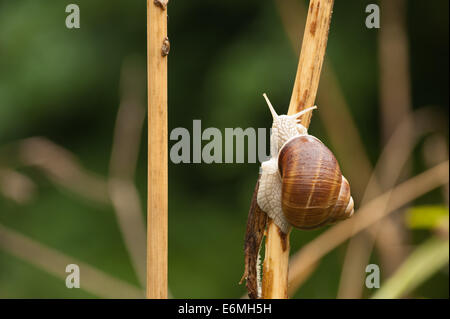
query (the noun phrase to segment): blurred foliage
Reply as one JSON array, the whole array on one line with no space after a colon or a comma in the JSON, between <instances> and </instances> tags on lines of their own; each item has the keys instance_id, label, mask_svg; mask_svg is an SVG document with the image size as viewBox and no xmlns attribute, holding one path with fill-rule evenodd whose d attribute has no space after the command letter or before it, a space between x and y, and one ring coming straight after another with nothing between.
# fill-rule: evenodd
<instances>
[{"instance_id":1,"label":"blurred foliage","mask_svg":"<svg viewBox=\"0 0 450 319\"><path fill-rule=\"evenodd\" d=\"M436 238L431 238L414 250L408 257L402 266L398 269L394 275L387 280L379 290L375 293L373 297L379 299L386 299L399 298L408 294L415 288L428 278L447 264L446 269L448 273L449 247L449 241Z\"/></svg>"},{"instance_id":2,"label":"blurred foliage","mask_svg":"<svg viewBox=\"0 0 450 319\"><path fill-rule=\"evenodd\" d=\"M445 223L448 223L449 213L448 207L441 206L435 205L423 205L410 208L406 214L407 222L408 226L412 228L419 229L431 229L436 228L440 226Z\"/></svg>"},{"instance_id":3,"label":"blurred foliage","mask_svg":"<svg viewBox=\"0 0 450 319\"><path fill-rule=\"evenodd\" d=\"M74 153L85 168L107 177L114 127L120 96L120 69L127 56L136 55L146 61L146 1L76 1L81 10L81 29L72 31L65 27L65 6L73 1L0 0L0 168L7 165L28 176L37 185L37 192L30 202L20 204L0 195L0 223L20 232L33 239L92 265L111 275L139 286L112 207L91 202L54 184L40 171L12 163L6 147L20 139L32 136L44 136ZM287 108L296 70L298 58L291 47L273 1L219 1L191 0L170 2L168 23L171 48L169 59L169 130L180 126L192 130L192 119L202 119L202 127L269 127L271 118L260 95L266 91L277 109ZM232 298L241 296L245 289L237 284L243 272L243 241L248 208L259 164L169 164L169 284L172 294L179 298ZM377 43L376 30L364 28L366 0L336 1L326 57L335 68L339 82L371 159L374 164L381 150L379 126ZM408 26L411 60L412 101L415 109L425 105L436 105L443 117L448 118L448 0L425 1L411 0L408 4ZM65 289L64 282L29 264L0 250L0 298L97 298L82 289ZM336 298L345 250L344 244L327 255L295 296L303 298ZM416 295L427 297L448 297L448 272L431 278L428 286L418 287ZM136 178L142 206L146 206L146 134L142 135ZM293 232L291 239L293 252L325 230ZM330 144L316 115L309 130L326 144ZM439 190L422 197L417 203L442 205L443 200ZM422 171L426 167L419 154L414 153L414 172ZM378 262L375 253L370 262Z\"/></svg>"}]
</instances>

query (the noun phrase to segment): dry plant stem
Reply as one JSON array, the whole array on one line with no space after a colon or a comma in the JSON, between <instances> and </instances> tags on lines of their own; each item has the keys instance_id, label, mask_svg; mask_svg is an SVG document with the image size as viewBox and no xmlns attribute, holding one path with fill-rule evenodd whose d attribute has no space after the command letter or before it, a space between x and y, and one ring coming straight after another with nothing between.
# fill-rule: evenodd
<instances>
[{"instance_id":1,"label":"dry plant stem","mask_svg":"<svg viewBox=\"0 0 450 319\"><path fill-rule=\"evenodd\" d=\"M381 26L379 33L379 53L380 77L381 113L383 140L387 141L396 128L398 122L402 120L411 110L411 103L409 61L409 49L406 24L407 0L384 0L380 2L382 14L381 17Z\"/></svg>"},{"instance_id":2,"label":"dry plant stem","mask_svg":"<svg viewBox=\"0 0 450 319\"><path fill-rule=\"evenodd\" d=\"M82 278L81 283L81 288L86 291L96 296L103 298L136 298L140 299L144 297L144 292L134 286L115 278L92 266L65 254L37 242L1 224L0 225L0 249L37 267L63 280L68 276L65 270L67 265L72 264L77 264L80 268Z\"/></svg>"},{"instance_id":3,"label":"dry plant stem","mask_svg":"<svg viewBox=\"0 0 450 319\"><path fill-rule=\"evenodd\" d=\"M449 259L449 244L448 237L445 241L437 237L433 237L422 244L409 255L407 259L388 280L384 282L383 286L375 292L372 298L379 299L393 299L403 297L410 293L448 263Z\"/></svg>"},{"instance_id":4,"label":"dry plant stem","mask_svg":"<svg viewBox=\"0 0 450 319\"><path fill-rule=\"evenodd\" d=\"M114 129L114 135L110 165L110 174L118 178L127 179L133 179L135 174L141 140L142 130L145 120L146 107L144 103L144 98L146 93L145 80L144 62L136 57L130 56L124 60L121 72L120 86L121 88L120 92L121 98Z\"/></svg>"},{"instance_id":5,"label":"dry plant stem","mask_svg":"<svg viewBox=\"0 0 450 319\"><path fill-rule=\"evenodd\" d=\"M383 140L386 144L396 130L399 123L411 113L411 104L408 44L406 25L406 0L385 0L380 3L383 14L378 38L380 74L380 109ZM361 279L365 276L364 267L368 262L374 242L378 249L385 274L389 275L401 264L407 253L404 247L408 236L407 232L399 221L396 214L374 226L370 230L374 235L380 230L390 228L390 232L384 231L382 236L357 236L351 240L348 247L341 278L341 282L338 297L343 298L358 298L362 297L363 285L361 280L355 280L355 276ZM379 172L378 178L383 189L387 189L394 184L389 183L392 174L396 174L396 171L391 169L390 163L395 161L394 156L392 161L387 161L384 169ZM411 145L414 127L411 125L406 128L402 144ZM403 175L409 175L407 164L403 169ZM366 243L355 244L356 241L366 241ZM357 255L365 256L357 259Z\"/></svg>"},{"instance_id":6,"label":"dry plant stem","mask_svg":"<svg viewBox=\"0 0 450 319\"><path fill-rule=\"evenodd\" d=\"M289 297L294 295L295 293L304 282L308 279L311 274L315 271L319 264L319 262L316 262L311 264L307 267L302 268L300 272L296 272L291 270L289 271L288 284L288 295ZM291 261L289 264L289 268L291 269Z\"/></svg>"},{"instance_id":7,"label":"dry plant stem","mask_svg":"<svg viewBox=\"0 0 450 319\"><path fill-rule=\"evenodd\" d=\"M8 153L21 165L29 165L39 169L55 184L75 194L83 196L96 204L107 205L111 204L115 209L120 229L135 270L142 286L145 287L145 226L140 205L139 195L131 179L118 173L119 169L112 163L109 181L96 174L84 169L74 154L68 150L42 137L32 137L15 143L13 148ZM118 121L125 125L131 125L140 135L144 112L137 112L140 123L135 122L124 116L119 112ZM11 191L20 191L15 187L10 186L17 185L27 193L15 195L22 197L33 191L25 182L26 180L14 178L7 183L14 183L7 188ZM124 150L117 144L132 146L134 143L116 143L116 136L111 161L118 163L117 158L114 154L133 153L130 149ZM126 171L133 175L135 165L126 162L134 168L127 168ZM121 131L119 122L116 126L116 135ZM2 184L2 173L0 169L0 193ZM135 140L132 136L125 138ZM133 151L137 154L137 149Z\"/></svg>"},{"instance_id":8,"label":"dry plant stem","mask_svg":"<svg viewBox=\"0 0 450 319\"><path fill-rule=\"evenodd\" d=\"M289 258L290 244L289 240L290 232L288 234L284 234L274 222L268 217L266 238L265 257L263 268L262 293L262 298L267 299L284 299L288 298L288 272Z\"/></svg>"},{"instance_id":9,"label":"dry plant stem","mask_svg":"<svg viewBox=\"0 0 450 319\"><path fill-rule=\"evenodd\" d=\"M334 226L306 245L292 257L289 266L290 270L289 285L293 286L299 276L303 276L304 272L310 267L316 263L326 254L359 232L366 229L386 216L404 205L428 192L449 182L449 161L446 161L410 179L372 200L355 212L355 216ZM294 292L299 287L291 287Z\"/></svg>"},{"instance_id":10,"label":"dry plant stem","mask_svg":"<svg viewBox=\"0 0 450 319\"><path fill-rule=\"evenodd\" d=\"M448 150L448 144L444 136L435 134L426 139L424 144L423 151L423 155L426 163L428 167L432 167L438 163L449 159ZM448 185L443 185L442 192L443 198L447 206L449 206L449 189Z\"/></svg>"},{"instance_id":11,"label":"dry plant stem","mask_svg":"<svg viewBox=\"0 0 450 319\"><path fill-rule=\"evenodd\" d=\"M1 195L14 201L19 204L27 204L33 199L36 194L36 185L29 177L14 170L7 168L2 168L0 165L0 195Z\"/></svg>"},{"instance_id":12,"label":"dry plant stem","mask_svg":"<svg viewBox=\"0 0 450 319\"><path fill-rule=\"evenodd\" d=\"M10 157L13 152L17 152L17 161L21 164L29 166L34 166L42 170L48 177L51 181L60 186L91 201L104 205L109 205L110 201L106 182L102 177L83 168L76 156L68 150L43 137L31 137L20 141L8 152Z\"/></svg>"},{"instance_id":13,"label":"dry plant stem","mask_svg":"<svg viewBox=\"0 0 450 319\"><path fill-rule=\"evenodd\" d=\"M108 188L112 204L115 210L120 229L135 271L142 287L146 285L146 232L139 195L134 182L134 178L145 115L145 107L143 101L145 94L145 75L139 73L140 65L129 57L122 67L121 82L121 101L117 115L114 131L114 138L113 142L108 183Z\"/></svg>"},{"instance_id":14,"label":"dry plant stem","mask_svg":"<svg viewBox=\"0 0 450 319\"><path fill-rule=\"evenodd\" d=\"M302 110L307 107L314 105L327 43L333 5L333 0L311 0L309 6L299 62L293 90L289 106L288 114L294 114ZM309 127L312 113L311 112L302 117L301 122L305 127Z\"/></svg>"},{"instance_id":15,"label":"dry plant stem","mask_svg":"<svg viewBox=\"0 0 450 319\"><path fill-rule=\"evenodd\" d=\"M390 1L384 0L380 2L382 13L381 22L384 27L379 33L379 64L381 68L380 73L381 114L383 127L384 141L388 140L391 135L395 132L397 124L413 112L412 111L410 74L409 65L409 47L407 31L407 0ZM380 255L381 261L386 274L392 274L397 267L403 262L408 252L404 247L409 246L410 236L401 219L401 214L395 214L391 217L384 220L378 225L374 226L375 232L379 229L384 231L381 235L374 238L377 249ZM412 146L415 127L411 124L407 129L403 143ZM411 175L411 163L407 162L403 170L403 175L399 178L405 179ZM383 175L379 176L382 186L385 179L389 181L391 171L387 170ZM389 226L392 231L386 231Z\"/></svg>"},{"instance_id":16,"label":"dry plant stem","mask_svg":"<svg viewBox=\"0 0 450 319\"><path fill-rule=\"evenodd\" d=\"M399 125L386 144L379 158L372 177L369 181L361 205L365 204L371 199L377 196L379 192L376 176L382 176L377 180L382 180L384 189L388 189L393 187L397 183L403 169L411 155L415 142L424 135L431 131L436 130L440 125L439 115L431 113L429 108L422 108L408 115ZM389 257L393 260L401 257L405 257L407 253L401 245L402 241L396 238L392 239L394 232L398 232L398 225L391 219L385 219L380 222L382 226L378 223L369 229L369 234L360 234L351 239L348 246L341 278L341 282L338 295L338 298L359 298L362 294L363 284L365 275L364 270L370 256L373 247L374 241L379 236L378 231L391 232L389 236L383 235L389 239L383 241L385 253L391 252L393 255ZM414 133L411 137L410 127L415 127ZM385 273L391 273L386 270Z\"/></svg>"},{"instance_id":17,"label":"dry plant stem","mask_svg":"<svg viewBox=\"0 0 450 319\"><path fill-rule=\"evenodd\" d=\"M388 1L384 0L380 2L382 13L381 22L384 27L379 33L379 64L381 68L380 73L381 114L383 127L384 141L388 140L391 135L395 132L397 124L413 112L412 111L410 74L409 65L409 47L407 31L407 0ZM408 252L405 247L409 246L410 236L401 219L401 214L395 214L391 217L384 220L378 225L374 226L374 231L383 230L382 235L374 237L376 247L380 255L381 261L386 274L392 274L397 267L403 262ZM412 145L415 127L411 124L407 129L403 143ZM411 175L411 163L407 162L403 170L403 175L399 178L405 179ZM386 188L383 184L385 180L389 180L390 171L386 170L384 175L379 176L381 184ZM388 227L392 231L387 231Z\"/></svg>"},{"instance_id":18,"label":"dry plant stem","mask_svg":"<svg viewBox=\"0 0 450 319\"><path fill-rule=\"evenodd\" d=\"M288 114L293 114L298 112L307 107L314 105L328 37L328 33L332 14L333 0L311 0L310 3L296 77L289 107ZM279 299L288 297L287 293L289 250L289 234L285 234L269 219L267 228L266 247L266 251L263 269L262 298L275 298ZM311 116L311 112L302 117L301 123L306 127L309 127Z\"/></svg>"},{"instance_id":19,"label":"dry plant stem","mask_svg":"<svg viewBox=\"0 0 450 319\"><path fill-rule=\"evenodd\" d=\"M168 158L167 141L167 57L162 51L167 34L167 9L158 5L152 0L147 0L147 29L148 45L147 49L148 59L148 122L148 197L147 240L147 298L158 299L167 298L168 220L168 171L167 162Z\"/></svg>"}]
</instances>

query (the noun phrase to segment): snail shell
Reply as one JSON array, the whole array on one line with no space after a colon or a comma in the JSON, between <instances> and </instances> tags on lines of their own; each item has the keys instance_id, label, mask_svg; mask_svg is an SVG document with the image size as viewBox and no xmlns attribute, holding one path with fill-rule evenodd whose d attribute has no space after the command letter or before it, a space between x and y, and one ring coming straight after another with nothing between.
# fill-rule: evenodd
<instances>
[{"instance_id":1,"label":"snail shell","mask_svg":"<svg viewBox=\"0 0 450 319\"><path fill-rule=\"evenodd\" d=\"M342 175L338 162L330 150L318 139L310 135L301 135L292 138L284 144L279 153L278 166L281 177L282 191L281 199L284 216L288 222L296 228L305 229L311 229L340 220L348 218L354 213L353 200L350 194L350 187L348 182Z\"/></svg>"}]
</instances>

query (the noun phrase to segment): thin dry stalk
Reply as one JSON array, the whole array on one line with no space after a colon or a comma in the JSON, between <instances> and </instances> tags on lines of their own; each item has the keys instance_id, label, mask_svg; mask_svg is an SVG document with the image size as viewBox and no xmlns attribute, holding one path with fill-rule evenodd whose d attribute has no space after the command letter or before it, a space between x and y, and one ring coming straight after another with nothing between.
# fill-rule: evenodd
<instances>
[{"instance_id":1,"label":"thin dry stalk","mask_svg":"<svg viewBox=\"0 0 450 319\"><path fill-rule=\"evenodd\" d=\"M409 60L406 20L407 2L403 0L385 0L380 2L382 11L381 22L382 26L378 34L380 75L380 107L382 134L383 141L387 142L396 130L398 124L411 113L411 102ZM397 218L397 214L375 225L370 231L376 234L378 229L383 229L383 236L358 236L352 239L348 247L341 279L341 283L338 296L342 298L361 298L363 287L358 280L354 280L355 275L361 279L364 275L364 266L370 257L374 241L378 248L385 273L390 274L401 264L407 253L403 247L408 240L408 234ZM386 167L379 177L379 181L385 190L394 184L389 183L391 176L397 172L389 169L389 160ZM404 134L403 145L412 143L414 127L411 125ZM403 169L404 176L410 175L409 169L407 165ZM365 244L354 244L354 241L369 241ZM356 258L356 255L365 255L365 258Z\"/></svg>"},{"instance_id":2,"label":"thin dry stalk","mask_svg":"<svg viewBox=\"0 0 450 319\"><path fill-rule=\"evenodd\" d=\"M309 278L311 274L315 271L319 264L319 262L311 264L307 267L302 268L299 272L291 270L291 261L289 264L290 272L289 270L288 285L288 296L293 296L295 293L304 282Z\"/></svg>"},{"instance_id":3,"label":"thin dry stalk","mask_svg":"<svg viewBox=\"0 0 450 319\"><path fill-rule=\"evenodd\" d=\"M147 251L147 298L162 299L167 298L168 229L168 168L167 163L168 159L167 140L167 56L169 49L169 44L167 36L167 8L162 1L147 0L147 33L148 45L147 49L148 55L148 117L148 186Z\"/></svg>"},{"instance_id":4,"label":"thin dry stalk","mask_svg":"<svg viewBox=\"0 0 450 319\"><path fill-rule=\"evenodd\" d=\"M320 78L327 42L332 13L333 4L333 0L311 0L309 6L308 14L303 38L302 47L293 90L289 106L288 114L294 114L308 107L314 105ZM310 112L302 117L301 122L305 127L309 127L312 113Z\"/></svg>"},{"instance_id":5,"label":"thin dry stalk","mask_svg":"<svg viewBox=\"0 0 450 319\"><path fill-rule=\"evenodd\" d=\"M118 161L118 154L129 154L138 153L138 149L132 150L133 142L116 143L118 139L124 138L128 139L139 140L139 136L123 136L124 126L128 126L140 133L143 124L137 123L119 111L112 157L110 180L105 180L100 176L85 169L79 162L75 155L68 150L44 138L34 137L23 140L13 144L8 154L15 158L20 165L29 165L40 169L50 181L72 192L98 204L107 205L111 204L114 208L117 216L120 229L137 275L142 286L145 286L145 226L140 205L139 195L131 179L134 174L133 161L127 162L130 167L122 167L123 161ZM18 201L26 201L34 192L35 186L25 175L11 174L3 174L0 170L0 192L3 184L7 185L8 193ZM145 108L140 115L136 113L143 123ZM125 178L124 171L130 172L131 177ZM127 150L120 146L127 145Z\"/></svg>"},{"instance_id":6,"label":"thin dry stalk","mask_svg":"<svg viewBox=\"0 0 450 319\"><path fill-rule=\"evenodd\" d=\"M407 1L403 0L389 1L384 0L380 3L383 14L381 18L382 27L379 33L379 55L380 75L381 113L383 138L386 142L396 129L396 125L412 112L411 89L409 64L410 62L407 29ZM374 230L383 229L383 235L375 237L375 244L380 255L385 274L392 274L397 267L402 263L408 253L406 249L410 240L408 231L403 225L399 214L396 214L384 220ZM413 144L415 127L411 124L404 139L403 144ZM407 163L403 170L403 180L411 175L411 164ZM389 180L390 171L384 176L380 176L380 181L383 185L385 179ZM391 231L387 232L389 227Z\"/></svg>"},{"instance_id":7,"label":"thin dry stalk","mask_svg":"<svg viewBox=\"0 0 450 319\"><path fill-rule=\"evenodd\" d=\"M383 141L387 142L397 128L397 124L410 114L412 109L411 102L409 60L406 16L407 8L407 0L385 0L380 2L382 12L381 21L382 26L379 32L380 97L380 109ZM353 264L353 268L348 271L354 273L353 269L358 269L359 274L364 275L362 270L367 263L374 240L380 255L385 274L390 274L402 263L408 252L403 248L408 245L408 234L399 219L400 214L396 214L382 221L379 225L375 225L371 231L376 233L378 229L383 229L383 236L369 237L369 248L365 251L370 253L361 265ZM347 293L343 292L345 297L353 298L362 297L362 285L357 285L355 280L348 279L346 283L349 288ZM389 170L387 165L384 175L379 176L379 181L385 190L391 186L384 183L389 183L389 177L393 171ZM403 145L412 143L414 126L410 126L404 136ZM410 175L410 167L407 163L403 170L403 179ZM350 264L353 256L348 256ZM387 232L388 227L391 231Z\"/></svg>"},{"instance_id":8,"label":"thin dry stalk","mask_svg":"<svg viewBox=\"0 0 450 319\"><path fill-rule=\"evenodd\" d=\"M438 165L410 179L372 200L355 212L355 216L334 226L306 245L292 257L289 265L290 271L289 282L294 292L299 287L293 287L299 276L303 276L306 270L321 259L326 254L356 234L366 229L386 216L406 204L432 190L443 185L448 184L449 180L449 160Z\"/></svg>"},{"instance_id":9,"label":"thin dry stalk","mask_svg":"<svg viewBox=\"0 0 450 319\"><path fill-rule=\"evenodd\" d=\"M448 160L449 156L448 151L448 144L446 139L441 135L435 134L426 139L423 149L423 154L426 164L431 167L444 160ZM447 206L449 206L449 188L446 184L442 189L443 198Z\"/></svg>"},{"instance_id":10,"label":"thin dry stalk","mask_svg":"<svg viewBox=\"0 0 450 319\"><path fill-rule=\"evenodd\" d=\"M383 180L383 189L388 189L394 186L400 178L404 168L411 154L416 141L425 134L439 127L439 119L427 108L421 108L408 116L399 124L396 130L391 136L378 160L373 176L369 182L361 205L363 205L369 200L379 194L378 184L378 180ZM379 240L379 247L383 248L384 255L383 261L387 258L392 260L386 264L388 265L400 263L407 253L401 244L403 236L399 229L398 225L391 219L384 219L381 224L378 224L371 227L369 236L361 234L353 238L349 243L344 261L344 265L341 276L341 282L338 295L339 298L359 298L362 294L363 286L364 270L370 256L376 238L379 237L378 231L383 228L384 238ZM411 134L411 127L415 127L414 134ZM385 233L389 229L389 236ZM394 266L388 269L393 271ZM365 243L357 243L360 241L365 241Z\"/></svg>"},{"instance_id":11,"label":"thin dry stalk","mask_svg":"<svg viewBox=\"0 0 450 319\"><path fill-rule=\"evenodd\" d=\"M99 204L112 204L116 211L120 229L137 275L142 285L145 286L145 228L138 194L134 184L130 181L117 178L115 173L111 173L111 177L108 182L101 177L83 168L73 153L66 149L44 138L32 137L14 144L11 153L17 153L17 159L20 164L30 165L39 169L54 183L74 193L87 198ZM26 180L17 180L17 176L13 179L2 179L0 175L0 187L3 181L8 182L8 188L16 193L16 197L30 196L24 193L29 187L25 182L29 177L21 176ZM18 193L18 186L22 190ZM11 185L17 185L11 189ZM120 113L119 118L123 119Z\"/></svg>"},{"instance_id":12,"label":"thin dry stalk","mask_svg":"<svg viewBox=\"0 0 450 319\"><path fill-rule=\"evenodd\" d=\"M105 205L109 205L110 201L105 180L100 176L83 168L76 156L66 149L43 137L31 137L14 144L9 156L16 151L19 163L29 166L34 166L42 170L51 181L60 186L91 201Z\"/></svg>"},{"instance_id":13,"label":"thin dry stalk","mask_svg":"<svg viewBox=\"0 0 450 319\"><path fill-rule=\"evenodd\" d=\"M122 236L136 274L141 285L145 287L146 272L145 261L146 243L145 222L142 215L142 209L139 194L134 184L129 181L111 178L109 181L109 190L113 207L115 211Z\"/></svg>"},{"instance_id":14,"label":"thin dry stalk","mask_svg":"<svg viewBox=\"0 0 450 319\"><path fill-rule=\"evenodd\" d=\"M144 66L139 58L131 56L125 59L122 67L120 83L121 89L121 97L114 130L114 135L110 163L110 175L123 179L133 179L135 174L137 161L141 142L142 130L144 123L146 110L144 105L145 89L145 72L141 71Z\"/></svg>"},{"instance_id":15,"label":"thin dry stalk","mask_svg":"<svg viewBox=\"0 0 450 319\"><path fill-rule=\"evenodd\" d=\"M433 237L422 244L409 255L407 259L387 281L386 280L381 288L376 291L372 298L377 299L389 299L400 298L406 296L427 280L434 274L445 266L449 261L449 242L448 237L445 241L438 237Z\"/></svg>"},{"instance_id":16,"label":"thin dry stalk","mask_svg":"<svg viewBox=\"0 0 450 319\"><path fill-rule=\"evenodd\" d=\"M37 242L5 226L0 224L0 248L10 254L18 258L22 259L39 268L65 281L67 274L65 272L66 266L70 264L77 264L80 268L83 278L82 283L82 289L96 296L103 298L143 298L144 292L131 284L115 278L92 266L83 262Z\"/></svg>"},{"instance_id":17,"label":"thin dry stalk","mask_svg":"<svg viewBox=\"0 0 450 319\"><path fill-rule=\"evenodd\" d=\"M125 179L124 171L128 172L133 177L134 165L132 161L128 162L131 167L123 167L115 154L128 153L126 154L137 153L137 149L133 151L131 147L125 150L119 145L133 145L133 143L114 143L111 167L111 178L107 181L100 176L85 169L73 153L47 139L39 137L32 137L13 144L9 154L13 154L19 163L35 167L39 169L55 184L98 204L107 205L112 204L116 212L121 232L136 272L141 284L145 286L145 228L138 193L130 177ZM124 112L119 112L117 125L122 128L128 125L139 131L142 125L133 121L127 116L122 116ZM17 187L11 189L11 185L16 185L20 180L13 181L8 181L10 191L18 191ZM122 130L116 126L116 135L123 135L117 132ZM141 121L142 123L144 114L140 114ZM134 133L133 136L127 136L127 140L131 137L135 138ZM18 193L16 196L25 196ZM24 188L26 184L20 186Z\"/></svg>"},{"instance_id":18,"label":"thin dry stalk","mask_svg":"<svg viewBox=\"0 0 450 319\"><path fill-rule=\"evenodd\" d=\"M14 170L8 168L4 168L0 167L0 195L1 195L14 201L19 204L24 204L28 203L35 197L36 193L36 186L34 182L28 177Z\"/></svg>"},{"instance_id":19,"label":"thin dry stalk","mask_svg":"<svg viewBox=\"0 0 450 319\"><path fill-rule=\"evenodd\" d=\"M403 0L384 0L380 2L381 6L381 27L379 30L379 60L380 70L381 120L382 124L383 140L387 141L396 128L398 122L402 120L411 110L411 103L409 61L409 49L406 26L407 1Z\"/></svg>"},{"instance_id":20,"label":"thin dry stalk","mask_svg":"<svg viewBox=\"0 0 450 319\"><path fill-rule=\"evenodd\" d=\"M139 64L134 60L128 58L122 67L121 82L121 101L117 115L110 164L110 170L108 182L108 188L111 201L116 213L121 232L137 276L142 286L146 285L146 245L146 232L139 195L134 182L134 178L145 115L145 108L143 102L145 88L143 84L145 75L139 73Z\"/></svg>"},{"instance_id":21,"label":"thin dry stalk","mask_svg":"<svg viewBox=\"0 0 450 319\"><path fill-rule=\"evenodd\" d=\"M298 112L307 107L314 105L320 77L327 41L333 6L333 0L311 0L310 3L296 77L289 107L288 114L293 114ZM269 219L267 227L266 248L263 269L262 298L269 299L275 298L279 299L288 297L288 271L289 249L289 234L285 234ZM311 112L302 117L301 123L308 128L311 118Z\"/></svg>"}]
</instances>

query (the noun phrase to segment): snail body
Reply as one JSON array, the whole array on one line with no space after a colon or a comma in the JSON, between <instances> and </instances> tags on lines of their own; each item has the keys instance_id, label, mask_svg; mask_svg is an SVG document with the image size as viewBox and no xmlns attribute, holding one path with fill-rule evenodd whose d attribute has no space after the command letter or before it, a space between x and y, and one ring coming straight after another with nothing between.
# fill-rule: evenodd
<instances>
[{"instance_id":1,"label":"snail body","mask_svg":"<svg viewBox=\"0 0 450 319\"><path fill-rule=\"evenodd\" d=\"M267 161L262 163L260 181L257 197L257 202L260 207L279 227L286 234L292 226L301 229L312 229L344 219L349 218L354 213L353 200L350 194L350 187L348 182L342 174L338 163L332 152L317 138L308 134L306 128L297 122L299 116L314 109L310 108L291 116L284 115L278 116L265 95L265 97L274 119L271 137L271 158Z\"/></svg>"}]
</instances>

